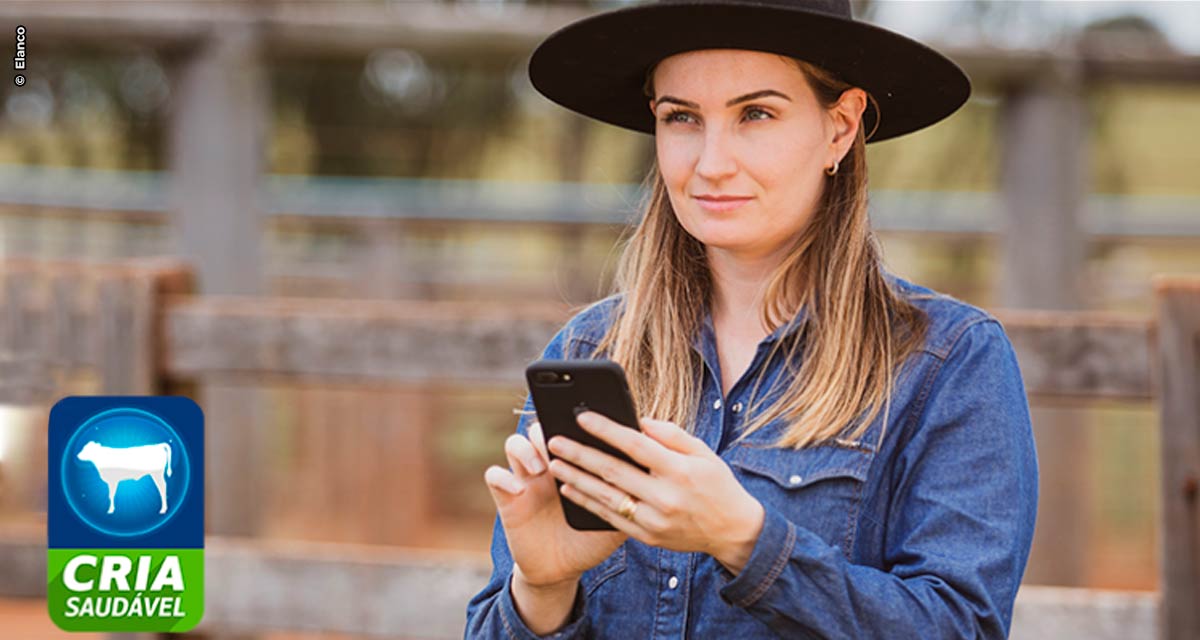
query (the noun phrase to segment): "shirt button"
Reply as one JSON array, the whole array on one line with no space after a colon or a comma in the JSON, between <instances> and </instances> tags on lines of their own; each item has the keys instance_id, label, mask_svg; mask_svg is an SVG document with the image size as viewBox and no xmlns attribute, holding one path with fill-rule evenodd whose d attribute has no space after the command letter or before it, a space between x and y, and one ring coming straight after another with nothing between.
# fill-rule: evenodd
<instances>
[{"instance_id":1,"label":"shirt button","mask_svg":"<svg viewBox=\"0 0 1200 640\"><path fill-rule=\"evenodd\" d=\"M713 404L713 409L715 410L719 410L721 406L721 401L718 397Z\"/></svg>"},{"instance_id":2,"label":"shirt button","mask_svg":"<svg viewBox=\"0 0 1200 640\"><path fill-rule=\"evenodd\" d=\"M740 402L735 402L731 407L731 408L734 413L739 413L742 408L742 403Z\"/></svg>"},{"instance_id":3,"label":"shirt button","mask_svg":"<svg viewBox=\"0 0 1200 640\"><path fill-rule=\"evenodd\" d=\"M676 576L671 576L668 582L668 587L671 589L675 589L678 584L678 580Z\"/></svg>"},{"instance_id":4,"label":"shirt button","mask_svg":"<svg viewBox=\"0 0 1200 640\"><path fill-rule=\"evenodd\" d=\"M799 485L802 481L802 477L799 475L792 475L789 479L790 485Z\"/></svg>"}]
</instances>

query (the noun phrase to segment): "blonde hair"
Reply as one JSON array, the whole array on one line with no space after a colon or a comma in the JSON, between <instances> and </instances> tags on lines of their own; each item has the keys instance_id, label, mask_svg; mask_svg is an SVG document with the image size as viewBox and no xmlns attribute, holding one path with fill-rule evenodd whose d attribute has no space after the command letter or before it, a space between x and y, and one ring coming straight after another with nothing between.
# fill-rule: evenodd
<instances>
[{"instance_id":1,"label":"blonde hair","mask_svg":"<svg viewBox=\"0 0 1200 640\"><path fill-rule=\"evenodd\" d=\"M929 320L923 312L892 289L884 275L880 249L868 220L865 136L860 125L852 147L834 176L828 177L812 221L794 240L792 249L765 284L762 321L773 330L788 321L804 305L807 313L795 333L773 343L767 363L786 345L786 367L791 376L780 376L773 392L758 398L763 368L755 379L746 411L747 420L738 441L782 416L786 427L772 446L798 449L828 441L854 446L882 408L886 426L895 375L903 361L923 343ZM625 294L617 313L590 357L608 357L623 366L640 415L673 421L692 434L700 403L702 359L691 347L713 288L703 244L686 232L677 220L656 162L648 172L643 217L625 236L611 292ZM850 85L808 62L787 58L803 72L822 105L830 108ZM646 95L653 98L652 67L647 74ZM803 344L805 353L798 371L797 349Z\"/></svg>"}]
</instances>

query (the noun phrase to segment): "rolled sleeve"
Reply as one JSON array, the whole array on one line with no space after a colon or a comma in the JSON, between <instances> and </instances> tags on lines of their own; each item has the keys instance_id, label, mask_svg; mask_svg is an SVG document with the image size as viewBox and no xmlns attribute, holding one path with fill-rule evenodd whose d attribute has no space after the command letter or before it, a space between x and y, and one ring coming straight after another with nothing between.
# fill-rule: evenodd
<instances>
[{"instance_id":1,"label":"rolled sleeve","mask_svg":"<svg viewBox=\"0 0 1200 640\"><path fill-rule=\"evenodd\" d=\"M768 505L764 505L764 520L762 530L744 567L736 576L722 565L718 564L721 575L728 581L719 591L720 598L733 606L748 607L755 603L775 581L786 567L794 548L797 535L797 527Z\"/></svg>"}]
</instances>

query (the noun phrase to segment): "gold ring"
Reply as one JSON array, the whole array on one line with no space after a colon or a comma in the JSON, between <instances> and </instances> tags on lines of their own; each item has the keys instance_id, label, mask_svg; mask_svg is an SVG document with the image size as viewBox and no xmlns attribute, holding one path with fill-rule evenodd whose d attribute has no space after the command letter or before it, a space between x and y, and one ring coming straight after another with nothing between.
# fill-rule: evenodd
<instances>
[{"instance_id":1,"label":"gold ring","mask_svg":"<svg viewBox=\"0 0 1200 640\"><path fill-rule=\"evenodd\" d=\"M617 510L617 513L629 520L632 521L638 505L638 502L630 495L627 494Z\"/></svg>"}]
</instances>

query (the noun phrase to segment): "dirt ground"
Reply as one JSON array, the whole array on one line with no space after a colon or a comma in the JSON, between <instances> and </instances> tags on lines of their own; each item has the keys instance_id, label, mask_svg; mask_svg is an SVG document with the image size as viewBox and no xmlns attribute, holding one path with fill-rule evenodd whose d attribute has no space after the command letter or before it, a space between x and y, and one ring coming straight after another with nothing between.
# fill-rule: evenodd
<instances>
[{"instance_id":1,"label":"dirt ground","mask_svg":"<svg viewBox=\"0 0 1200 640\"><path fill-rule=\"evenodd\" d=\"M102 639L105 634L79 633L69 633L58 629L48 616L45 599L0 599L0 625L4 630L4 637L25 640L81 640Z\"/></svg>"}]
</instances>

